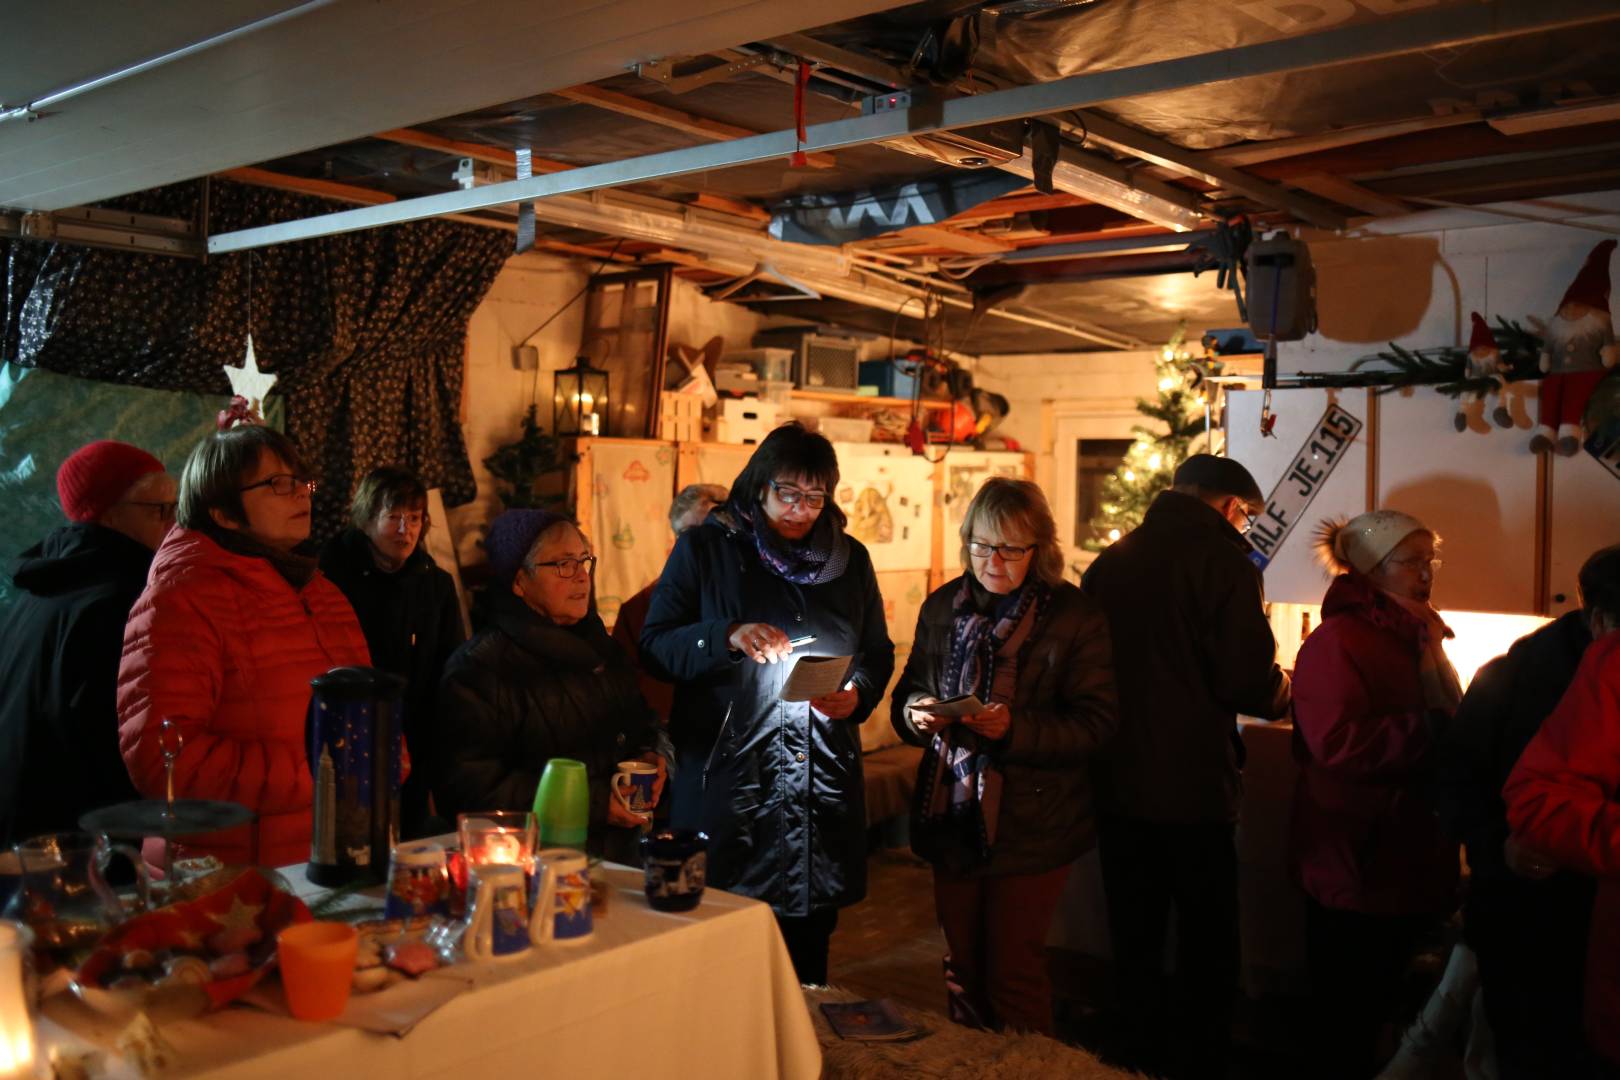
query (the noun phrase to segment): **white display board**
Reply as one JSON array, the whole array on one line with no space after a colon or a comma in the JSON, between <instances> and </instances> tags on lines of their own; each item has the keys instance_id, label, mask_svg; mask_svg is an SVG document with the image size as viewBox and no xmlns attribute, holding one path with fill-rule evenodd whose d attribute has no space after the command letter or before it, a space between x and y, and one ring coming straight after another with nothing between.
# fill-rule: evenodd
<instances>
[{"instance_id":1,"label":"white display board","mask_svg":"<svg viewBox=\"0 0 1620 1080\"><path fill-rule=\"evenodd\" d=\"M836 448L842 477L834 499L848 517L848 533L869 548L876 571L930 569L932 542L933 465L901 445L837 443Z\"/></svg>"},{"instance_id":2,"label":"white display board","mask_svg":"<svg viewBox=\"0 0 1620 1080\"><path fill-rule=\"evenodd\" d=\"M973 497L988 478L996 475L1023 479L1025 471L1025 455L1016 452L970 451L952 449L941 464L944 470L944 483L942 492L944 572L947 578L954 576L959 567L957 541L960 527Z\"/></svg>"}]
</instances>

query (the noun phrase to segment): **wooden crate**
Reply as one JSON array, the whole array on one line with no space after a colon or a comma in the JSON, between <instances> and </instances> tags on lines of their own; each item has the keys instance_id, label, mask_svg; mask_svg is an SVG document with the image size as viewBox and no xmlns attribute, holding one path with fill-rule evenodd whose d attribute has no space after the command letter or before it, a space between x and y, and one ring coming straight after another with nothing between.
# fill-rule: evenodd
<instances>
[{"instance_id":1,"label":"wooden crate","mask_svg":"<svg viewBox=\"0 0 1620 1080\"><path fill-rule=\"evenodd\" d=\"M701 441L703 434L703 401L699 395L665 392L661 393L660 438L668 441L691 442Z\"/></svg>"}]
</instances>

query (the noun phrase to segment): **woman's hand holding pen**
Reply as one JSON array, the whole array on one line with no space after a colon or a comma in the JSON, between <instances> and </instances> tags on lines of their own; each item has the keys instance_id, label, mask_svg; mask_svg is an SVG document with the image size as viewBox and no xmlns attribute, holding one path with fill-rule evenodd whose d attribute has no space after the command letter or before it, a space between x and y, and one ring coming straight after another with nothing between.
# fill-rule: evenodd
<instances>
[{"instance_id":1,"label":"woman's hand holding pen","mask_svg":"<svg viewBox=\"0 0 1620 1080\"><path fill-rule=\"evenodd\" d=\"M787 634L776 627L763 623L735 624L727 638L730 648L741 653L758 663L778 663L792 652L793 645Z\"/></svg>"}]
</instances>

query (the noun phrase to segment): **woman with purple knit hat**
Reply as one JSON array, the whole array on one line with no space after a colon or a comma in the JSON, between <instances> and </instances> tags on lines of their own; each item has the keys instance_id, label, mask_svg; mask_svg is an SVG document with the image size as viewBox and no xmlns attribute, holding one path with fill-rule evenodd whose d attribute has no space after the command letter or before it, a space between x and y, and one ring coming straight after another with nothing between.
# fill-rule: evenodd
<instances>
[{"instance_id":1,"label":"woman with purple knit hat","mask_svg":"<svg viewBox=\"0 0 1620 1080\"><path fill-rule=\"evenodd\" d=\"M589 849L623 861L632 857L642 819L609 794L618 761L640 758L659 767L654 799L661 794L666 771L655 717L639 693L636 672L621 648L612 641L596 611L593 586L594 557L590 543L571 519L544 510L518 509L496 517L484 541L492 577L485 596L484 626L446 663L435 720L439 772L433 783L437 813L450 819L465 811L530 809L545 765L554 756L584 761L591 786Z\"/></svg>"}]
</instances>

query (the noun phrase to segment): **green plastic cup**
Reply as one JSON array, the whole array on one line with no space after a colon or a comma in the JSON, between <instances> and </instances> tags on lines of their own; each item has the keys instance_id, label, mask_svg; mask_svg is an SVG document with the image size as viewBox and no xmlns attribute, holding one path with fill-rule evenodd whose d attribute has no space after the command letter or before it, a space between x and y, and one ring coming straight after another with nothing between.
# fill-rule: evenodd
<instances>
[{"instance_id":1,"label":"green plastic cup","mask_svg":"<svg viewBox=\"0 0 1620 1080\"><path fill-rule=\"evenodd\" d=\"M547 762L536 792L533 808L539 825L541 845L570 847L583 851L586 845L590 800L585 763L574 759L554 758Z\"/></svg>"}]
</instances>

